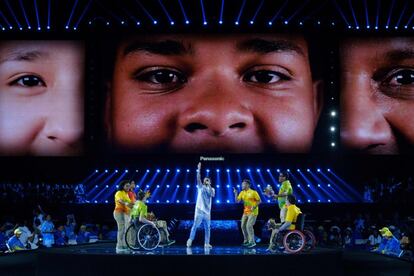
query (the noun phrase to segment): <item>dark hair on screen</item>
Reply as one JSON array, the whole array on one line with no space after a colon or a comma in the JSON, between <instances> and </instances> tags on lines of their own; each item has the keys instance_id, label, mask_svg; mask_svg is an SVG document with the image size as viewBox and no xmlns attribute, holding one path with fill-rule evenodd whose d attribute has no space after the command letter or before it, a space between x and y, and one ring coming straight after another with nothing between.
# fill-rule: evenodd
<instances>
[{"instance_id":1,"label":"dark hair on screen","mask_svg":"<svg viewBox=\"0 0 414 276\"><path fill-rule=\"evenodd\" d=\"M129 180L123 180L119 183L118 187L118 191L120 191L124 190L124 186L128 184L129 184Z\"/></svg>"},{"instance_id":2,"label":"dark hair on screen","mask_svg":"<svg viewBox=\"0 0 414 276\"><path fill-rule=\"evenodd\" d=\"M279 176L285 177L287 181L288 179L289 181L289 172L287 171L281 171L279 174Z\"/></svg>"},{"instance_id":3,"label":"dark hair on screen","mask_svg":"<svg viewBox=\"0 0 414 276\"><path fill-rule=\"evenodd\" d=\"M296 197L292 194L288 195L287 196L287 200L288 200L290 204L295 205L296 203Z\"/></svg>"}]
</instances>

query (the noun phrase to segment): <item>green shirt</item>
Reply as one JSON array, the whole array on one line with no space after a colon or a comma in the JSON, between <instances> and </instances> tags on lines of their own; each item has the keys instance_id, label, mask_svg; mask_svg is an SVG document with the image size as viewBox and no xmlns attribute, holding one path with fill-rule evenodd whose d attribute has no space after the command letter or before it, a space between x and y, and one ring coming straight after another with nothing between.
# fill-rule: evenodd
<instances>
[{"instance_id":1,"label":"green shirt","mask_svg":"<svg viewBox=\"0 0 414 276\"><path fill-rule=\"evenodd\" d=\"M134 219L136 219L140 217L141 215L145 217L146 219L148 211L147 210L147 205L142 201L138 200L134 205L131 213L131 217Z\"/></svg>"},{"instance_id":2,"label":"green shirt","mask_svg":"<svg viewBox=\"0 0 414 276\"><path fill-rule=\"evenodd\" d=\"M278 193L279 195L284 193L288 193L286 194L289 195L293 193L293 190L291 184L289 180L287 180L283 182L282 183ZM278 204L280 209L281 209L285 206L286 200L286 196L284 197L278 197Z\"/></svg>"}]
</instances>

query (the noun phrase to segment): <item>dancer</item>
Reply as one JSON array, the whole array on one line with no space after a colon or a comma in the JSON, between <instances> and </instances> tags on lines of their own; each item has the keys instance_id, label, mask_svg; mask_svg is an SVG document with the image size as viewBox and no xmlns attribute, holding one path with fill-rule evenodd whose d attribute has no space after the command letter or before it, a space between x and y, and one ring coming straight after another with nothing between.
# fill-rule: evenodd
<instances>
[{"instance_id":1,"label":"dancer","mask_svg":"<svg viewBox=\"0 0 414 276\"><path fill-rule=\"evenodd\" d=\"M238 204L242 200L244 204L244 208L243 215L241 221L241 226L244 240L242 245L249 248L256 246L256 243L254 239L254 229L253 227L256 221L258 214L259 209L258 206L261 202L259 194L254 190L250 188L250 179L244 179L242 183L242 190L238 195L236 188L233 189L235 200Z\"/></svg>"},{"instance_id":2,"label":"dancer","mask_svg":"<svg viewBox=\"0 0 414 276\"><path fill-rule=\"evenodd\" d=\"M128 251L125 241L125 234L128 223L129 225L130 218L129 216L130 210L133 206L129 197L128 192L130 188L130 183L126 179L119 184L118 190L115 195L115 209L113 213L114 217L116 221L118 230L117 232L117 236L116 253L123 253Z\"/></svg>"},{"instance_id":3,"label":"dancer","mask_svg":"<svg viewBox=\"0 0 414 276\"><path fill-rule=\"evenodd\" d=\"M276 200L276 198L277 198L280 211L280 219L281 223L284 223L285 221L287 211L286 202L287 196L293 194L293 191L292 186L289 180L289 177L287 172L280 172L279 177L278 179L281 184L278 194L274 196Z\"/></svg>"},{"instance_id":4,"label":"dancer","mask_svg":"<svg viewBox=\"0 0 414 276\"><path fill-rule=\"evenodd\" d=\"M204 247L211 249L212 247L210 244L210 231L211 213L211 209L212 199L215 195L215 189L211 187L211 180L208 176L204 178L203 183L201 180L201 162L198 163L197 178L197 200L195 209L195 213L193 225L191 229L190 236L187 242L187 247L191 247L193 239L194 240L197 228L203 223L205 232Z\"/></svg>"}]
</instances>

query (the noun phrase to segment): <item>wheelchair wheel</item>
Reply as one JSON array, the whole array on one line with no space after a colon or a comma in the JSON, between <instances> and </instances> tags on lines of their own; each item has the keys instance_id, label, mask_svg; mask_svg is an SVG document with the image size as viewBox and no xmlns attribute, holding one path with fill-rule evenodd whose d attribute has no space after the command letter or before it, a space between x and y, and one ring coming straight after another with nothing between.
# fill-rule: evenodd
<instances>
[{"instance_id":1,"label":"wheelchair wheel","mask_svg":"<svg viewBox=\"0 0 414 276\"><path fill-rule=\"evenodd\" d=\"M135 251L140 249L141 247L138 241L138 230L135 224L133 222L128 228L125 235L125 240L126 244L130 249Z\"/></svg>"},{"instance_id":2,"label":"wheelchair wheel","mask_svg":"<svg viewBox=\"0 0 414 276\"><path fill-rule=\"evenodd\" d=\"M303 250L306 251L308 251L312 249L316 246L316 239L312 232L308 230L304 230L303 233L305 237L305 245Z\"/></svg>"},{"instance_id":3,"label":"wheelchair wheel","mask_svg":"<svg viewBox=\"0 0 414 276\"><path fill-rule=\"evenodd\" d=\"M305 245L305 235L301 232L297 230L292 230L294 231L290 231L284 236L283 240L283 244L285 249L288 253L297 253L303 250L303 249Z\"/></svg>"},{"instance_id":4,"label":"wheelchair wheel","mask_svg":"<svg viewBox=\"0 0 414 276\"><path fill-rule=\"evenodd\" d=\"M148 250L152 250L158 247L159 244L161 240L161 234L159 230L155 227L151 225L147 224L145 224L140 227L138 231L137 238L139 244L143 249Z\"/></svg>"}]
</instances>

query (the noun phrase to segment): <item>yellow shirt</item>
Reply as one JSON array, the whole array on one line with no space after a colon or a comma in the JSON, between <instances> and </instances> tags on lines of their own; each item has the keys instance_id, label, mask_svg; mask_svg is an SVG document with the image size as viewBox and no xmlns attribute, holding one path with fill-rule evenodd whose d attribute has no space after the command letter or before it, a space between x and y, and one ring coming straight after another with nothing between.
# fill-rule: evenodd
<instances>
[{"instance_id":1,"label":"yellow shirt","mask_svg":"<svg viewBox=\"0 0 414 276\"><path fill-rule=\"evenodd\" d=\"M246 215L252 214L256 216L258 215L258 204L260 201L260 197L257 191L250 189L241 191L237 197L237 200L240 201L242 200L244 203L244 210L243 214Z\"/></svg>"},{"instance_id":2,"label":"yellow shirt","mask_svg":"<svg viewBox=\"0 0 414 276\"><path fill-rule=\"evenodd\" d=\"M115 200L115 211L124 213L129 214L130 210L130 208L118 202L120 200L124 202L132 203L128 195L128 193L122 190L123 191L117 191L114 198Z\"/></svg>"},{"instance_id":3,"label":"yellow shirt","mask_svg":"<svg viewBox=\"0 0 414 276\"><path fill-rule=\"evenodd\" d=\"M301 210L295 205L291 205L287 206L287 211L285 221L287 222L296 223L298 215L301 214ZM288 229L289 230L295 230L295 224L291 224Z\"/></svg>"}]
</instances>

